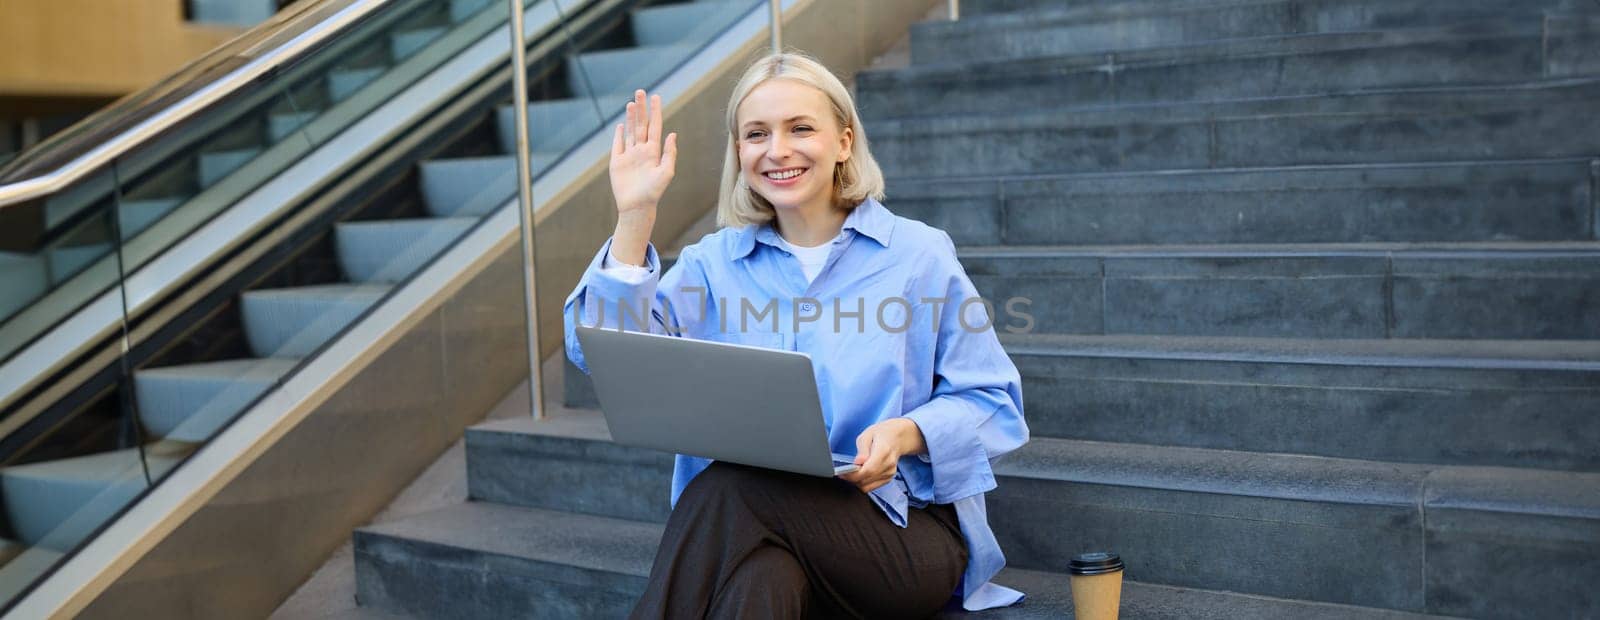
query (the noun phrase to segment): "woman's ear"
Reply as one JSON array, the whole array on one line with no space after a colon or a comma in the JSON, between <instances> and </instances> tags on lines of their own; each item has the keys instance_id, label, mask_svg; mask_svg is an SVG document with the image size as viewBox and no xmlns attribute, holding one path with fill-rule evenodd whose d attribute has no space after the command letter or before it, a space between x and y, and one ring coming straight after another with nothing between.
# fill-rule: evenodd
<instances>
[{"instance_id":1,"label":"woman's ear","mask_svg":"<svg viewBox=\"0 0 1600 620\"><path fill-rule=\"evenodd\" d=\"M840 152L837 158L838 162L842 163L848 160L851 156L853 143L853 132L852 128L846 127L841 132L840 147Z\"/></svg>"}]
</instances>

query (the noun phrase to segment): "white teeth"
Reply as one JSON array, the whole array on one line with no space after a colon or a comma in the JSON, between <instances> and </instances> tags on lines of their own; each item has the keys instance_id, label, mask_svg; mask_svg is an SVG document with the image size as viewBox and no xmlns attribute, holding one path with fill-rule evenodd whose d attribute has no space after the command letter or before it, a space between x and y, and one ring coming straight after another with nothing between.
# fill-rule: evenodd
<instances>
[{"instance_id":1,"label":"white teeth","mask_svg":"<svg viewBox=\"0 0 1600 620\"><path fill-rule=\"evenodd\" d=\"M802 173L804 171L797 169L782 172L770 173L765 173L766 177L776 180L783 180L795 177Z\"/></svg>"}]
</instances>

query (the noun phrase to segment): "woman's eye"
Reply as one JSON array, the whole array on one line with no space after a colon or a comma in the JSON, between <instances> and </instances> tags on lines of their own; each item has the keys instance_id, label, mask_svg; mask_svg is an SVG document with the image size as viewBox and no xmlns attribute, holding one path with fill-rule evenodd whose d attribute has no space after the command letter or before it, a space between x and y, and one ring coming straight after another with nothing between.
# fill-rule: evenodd
<instances>
[{"instance_id":1,"label":"woman's eye","mask_svg":"<svg viewBox=\"0 0 1600 620\"><path fill-rule=\"evenodd\" d=\"M765 136L765 131L756 130L755 131L751 131L746 134L746 140L757 139Z\"/></svg>"},{"instance_id":2,"label":"woman's eye","mask_svg":"<svg viewBox=\"0 0 1600 620\"><path fill-rule=\"evenodd\" d=\"M806 132L811 132L812 128L808 126L800 125L794 127L793 131L797 133Z\"/></svg>"}]
</instances>

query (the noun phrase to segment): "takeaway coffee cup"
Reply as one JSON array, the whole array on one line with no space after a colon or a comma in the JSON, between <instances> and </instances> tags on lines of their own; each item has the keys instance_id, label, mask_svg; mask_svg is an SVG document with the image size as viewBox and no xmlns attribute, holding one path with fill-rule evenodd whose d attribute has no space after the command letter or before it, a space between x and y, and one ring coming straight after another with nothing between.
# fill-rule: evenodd
<instances>
[{"instance_id":1,"label":"takeaway coffee cup","mask_svg":"<svg viewBox=\"0 0 1600 620\"><path fill-rule=\"evenodd\" d=\"M1070 580L1075 612L1077 620L1116 620L1118 616L1124 564L1118 555L1113 553L1098 552L1078 555L1069 560Z\"/></svg>"}]
</instances>

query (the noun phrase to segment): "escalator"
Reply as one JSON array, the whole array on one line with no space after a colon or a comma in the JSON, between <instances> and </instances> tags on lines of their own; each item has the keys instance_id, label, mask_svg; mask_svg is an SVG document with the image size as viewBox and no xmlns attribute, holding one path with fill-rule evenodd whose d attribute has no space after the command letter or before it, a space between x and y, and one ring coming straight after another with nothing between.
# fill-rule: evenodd
<instances>
[{"instance_id":1,"label":"escalator","mask_svg":"<svg viewBox=\"0 0 1600 620\"><path fill-rule=\"evenodd\" d=\"M516 183L506 3L495 0L303 1L146 92L136 93L0 167L0 611L8 610L188 459L494 213L514 208ZM633 89L658 83L760 4L752 0L653 2L646 0L536 0L526 3L531 167L536 179L609 124Z\"/></svg>"}]
</instances>

